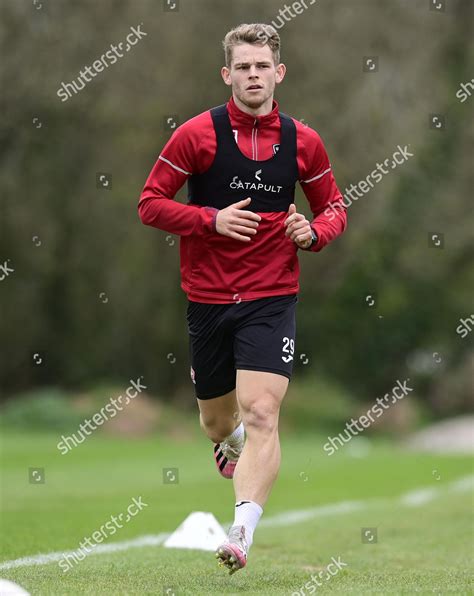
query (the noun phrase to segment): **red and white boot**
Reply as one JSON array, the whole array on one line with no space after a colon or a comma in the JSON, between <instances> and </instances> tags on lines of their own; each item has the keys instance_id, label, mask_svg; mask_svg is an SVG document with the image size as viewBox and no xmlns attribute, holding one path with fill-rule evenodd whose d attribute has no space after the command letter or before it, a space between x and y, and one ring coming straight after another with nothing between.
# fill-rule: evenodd
<instances>
[{"instance_id":1,"label":"red and white boot","mask_svg":"<svg viewBox=\"0 0 474 596\"><path fill-rule=\"evenodd\" d=\"M224 477L228 479L233 478L235 468L243 448L244 439L239 447L234 447L227 444L225 440L223 442L214 444L214 457L218 471Z\"/></svg>"},{"instance_id":2,"label":"red and white boot","mask_svg":"<svg viewBox=\"0 0 474 596\"><path fill-rule=\"evenodd\" d=\"M235 468L244 446L245 440L245 430L241 421L240 424L235 428L233 433L224 439L222 442L214 444L214 457L218 471L224 477L228 479L233 478Z\"/></svg>"},{"instance_id":3,"label":"red and white boot","mask_svg":"<svg viewBox=\"0 0 474 596\"><path fill-rule=\"evenodd\" d=\"M229 575L231 575L246 565L248 548L244 526L232 526L229 531L228 537L227 541L220 545L216 551L216 556L219 566L229 568Z\"/></svg>"}]
</instances>

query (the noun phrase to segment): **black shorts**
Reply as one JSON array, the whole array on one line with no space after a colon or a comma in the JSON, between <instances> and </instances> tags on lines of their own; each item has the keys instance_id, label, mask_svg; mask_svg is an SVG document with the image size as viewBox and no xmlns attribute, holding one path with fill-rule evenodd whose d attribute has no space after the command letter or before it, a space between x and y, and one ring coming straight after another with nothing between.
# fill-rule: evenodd
<instances>
[{"instance_id":1,"label":"black shorts","mask_svg":"<svg viewBox=\"0 0 474 596\"><path fill-rule=\"evenodd\" d=\"M188 300L187 316L189 336L189 348L191 367L191 378L194 384L196 397L200 399L209 399L221 396L233 390L236 386L236 369L264 371L280 374L291 380L294 357L295 343L297 294L292 294L226 304L215 304L201 303Z\"/></svg>"}]
</instances>

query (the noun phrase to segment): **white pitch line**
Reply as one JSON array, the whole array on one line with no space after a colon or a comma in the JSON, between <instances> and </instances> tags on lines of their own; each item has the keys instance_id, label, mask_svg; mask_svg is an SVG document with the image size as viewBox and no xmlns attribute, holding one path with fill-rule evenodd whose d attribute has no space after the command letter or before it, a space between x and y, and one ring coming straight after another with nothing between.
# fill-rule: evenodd
<instances>
[{"instance_id":1,"label":"white pitch line","mask_svg":"<svg viewBox=\"0 0 474 596\"><path fill-rule=\"evenodd\" d=\"M469 476L462 477L448 484L447 486L423 488L411 491L399 497L399 501L403 505L414 507L422 505L433 500L445 492L454 493L467 492L474 489L474 475L467 475Z\"/></svg>"},{"instance_id":2,"label":"white pitch line","mask_svg":"<svg viewBox=\"0 0 474 596\"><path fill-rule=\"evenodd\" d=\"M354 512L384 502L393 502L392 498L383 500L347 501L306 509L289 511L264 518L259 522L259 527L276 527L296 524L315 518ZM455 493L466 492L474 489L474 474L456 480L445 486L431 488L422 488L405 493L395 501L404 506L419 506L433 500L444 493ZM170 534L165 532L157 535L147 535L131 540L106 544L99 544L86 556L115 552L148 546L160 546ZM59 561L66 555L75 553L78 551L69 551L65 552L55 552L47 554L40 554L0 563L0 570L26 566L43 565ZM227 529L231 526L232 522L222 525Z\"/></svg>"},{"instance_id":3,"label":"white pitch line","mask_svg":"<svg viewBox=\"0 0 474 596\"><path fill-rule=\"evenodd\" d=\"M474 475L472 476L468 476L462 477L451 483L450 488L451 492L467 492L473 488L474 482Z\"/></svg>"},{"instance_id":4,"label":"white pitch line","mask_svg":"<svg viewBox=\"0 0 474 596\"><path fill-rule=\"evenodd\" d=\"M145 535L135 539L121 542L115 542L108 544L98 544L90 554L102 554L127 550L131 548L138 548L146 546L158 546L162 544L170 534L164 533L156 535ZM76 551L56 552L36 555L5 562L0 564L0 569L8 569L25 566L39 565L43 565L54 562L58 562L67 555L71 555L77 553L77 549Z\"/></svg>"},{"instance_id":5,"label":"white pitch line","mask_svg":"<svg viewBox=\"0 0 474 596\"><path fill-rule=\"evenodd\" d=\"M415 490L405 494L399 499L402 505L410 506L414 507L422 505L433 500L437 496L439 491L435 488L425 488L423 489Z\"/></svg>"},{"instance_id":6,"label":"white pitch line","mask_svg":"<svg viewBox=\"0 0 474 596\"><path fill-rule=\"evenodd\" d=\"M312 518L347 513L362 509L366 507L366 503L362 501L346 501L338 503L320 506L308 509L290 511L275 515L267 518L263 518L259 524L259 527L271 527L291 525L296 523L300 523Z\"/></svg>"}]
</instances>

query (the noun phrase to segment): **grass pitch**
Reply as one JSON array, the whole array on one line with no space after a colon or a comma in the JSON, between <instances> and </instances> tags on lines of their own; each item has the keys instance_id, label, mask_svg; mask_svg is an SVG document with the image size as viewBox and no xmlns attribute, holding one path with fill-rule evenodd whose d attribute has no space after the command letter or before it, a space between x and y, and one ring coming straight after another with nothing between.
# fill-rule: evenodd
<instances>
[{"instance_id":1,"label":"grass pitch","mask_svg":"<svg viewBox=\"0 0 474 596\"><path fill-rule=\"evenodd\" d=\"M0 569L0 577L16 582L33 594L176 594L272 594L351 593L355 594L472 593L473 544L472 501L473 494L468 482L456 485L455 481L472 474L472 458L407 453L388 443L377 443L362 457L347 447L331 457L322 450L323 438L314 436L282 436L282 469L254 537L247 567L231 576L217 566L213 553L170 549L159 546L145 546L89 556L65 573L57 562ZM101 544L113 544L173 531L191 511L211 511L223 525L232 522L234 500L232 482L218 476L212 457L212 444L203 437L186 442L164 439L126 441L94 436L64 456L56 449L57 435L7 433L2 440L1 559L3 563L23 557L76 550L84 536L89 536L111 517L125 511L134 496L149 505ZM164 484L163 468L178 468L178 483ZM345 564L335 575L325 579L332 556ZM44 483L30 482L30 468L44 468ZM345 501L345 506L329 507Z\"/></svg>"}]
</instances>

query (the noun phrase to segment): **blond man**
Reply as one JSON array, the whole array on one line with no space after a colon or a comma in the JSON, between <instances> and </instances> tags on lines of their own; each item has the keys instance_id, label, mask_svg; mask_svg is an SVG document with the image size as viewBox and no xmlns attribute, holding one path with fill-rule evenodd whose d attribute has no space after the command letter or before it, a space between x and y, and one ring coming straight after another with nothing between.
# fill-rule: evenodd
<instances>
[{"instance_id":1,"label":"blond man","mask_svg":"<svg viewBox=\"0 0 474 596\"><path fill-rule=\"evenodd\" d=\"M216 551L217 560L232 573L245 566L255 530L280 468L280 449L278 429L279 410L291 378L295 351L296 305L298 301L299 275L298 251L319 252L346 229L346 214L322 140L316 131L281 112L274 98L275 88L285 79L286 67L280 60L280 37L274 26L258 24L243 24L228 32L224 39L225 65L221 71L223 82L233 90L230 100L185 122L173 133L151 172L140 197L139 213L143 223L180 236L181 286L188 298L187 316L192 380L200 413L200 426L214 444L214 459L220 475L233 480L235 495L234 521L226 541ZM294 199L296 181L300 183L314 216L310 222L295 208ZM186 181L188 185L188 201L186 205L172 200Z\"/></svg>"}]
</instances>

